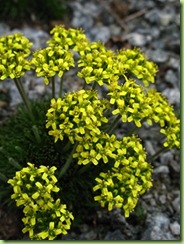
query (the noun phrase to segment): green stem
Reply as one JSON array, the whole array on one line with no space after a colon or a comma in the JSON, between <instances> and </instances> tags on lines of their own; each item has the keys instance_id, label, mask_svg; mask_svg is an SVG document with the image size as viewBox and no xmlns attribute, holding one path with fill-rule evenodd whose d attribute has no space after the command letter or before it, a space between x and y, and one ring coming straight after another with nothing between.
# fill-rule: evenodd
<instances>
[{"instance_id":1,"label":"green stem","mask_svg":"<svg viewBox=\"0 0 184 244\"><path fill-rule=\"evenodd\" d=\"M40 135L38 131L38 129L36 125L33 125L32 128L33 132L38 143L39 145L41 143L41 139Z\"/></svg>"},{"instance_id":2,"label":"green stem","mask_svg":"<svg viewBox=\"0 0 184 244\"><path fill-rule=\"evenodd\" d=\"M61 77L60 84L59 97L62 98L63 87L64 75Z\"/></svg>"},{"instance_id":3,"label":"green stem","mask_svg":"<svg viewBox=\"0 0 184 244\"><path fill-rule=\"evenodd\" d=\"M29 112L30 116L32 120L33 122L34 120L34 118L31 108L29 101L27 98L26 93L23 86L21 81L20 78L15 78L15 80L14 78L15 84L20 94L25 105Z\"/></svg>"},{"instance_id":4,"label":"green stem","mask_svg":"<svg viewBox=\"0 0 184 244\"><path fill-rule=\"evenodd\" d=\"M14 167L19 170L22 169L21 165L14 159L10 157L8 159L9 164L13 166Z\"/></svg>"},{"instance_id":5,"label":"green stem","mask_svg":"<svg viewBox=\"0 0 184 244\"><path fill-rule=\"evenodd\" d=\"M111 134L117 125L121 117L120 113L119 115L115 117L115 118L112 122L108 129L107 133Z\"/></svg>"},{"instance_id":6,"label":"green stem","mask_svg":"<svg viewBox=\"0 0 184 244\"><path fill-rule=\"evenodd\" d=\"M160 149L153 155L148 158L148 162L149 160L150 162L157 158L159 154L160 154L166 150L167 148L163 146L161 149Z\"/></svg>"},{"instance_id":7,"label":"green stem","mask_svg":"<svg viewBox=\"0 0 184 244\"><path fill-rule=\"evenodd\" d=\"M55 77L53 77L55 76L51 77L52 89L52 98L55 98Z\"/></svg>"},{"instance_id":8,"label":"green stem","mask_svg":"<svg viewBox=\"0 0 184 244\"><path fill-rule=\"evenodd\" d=\"M62 153L63 151L64 153L70 149L72 145L70 141L68 139L68 141L62 149Z\"/></svg>"},{"instance_id":9,"label":"green stem","mask_svg":"<svg viewBox=\"0 0 184 244\"><path fill-rule=\"evenodd\" d=\"M73 153L74 153L76 148L78 144L79 143L75 143L71 152L65 164L64 165L61 169L59 173L58 178L59 179L64 175L70 166L73 158Z\"/></svg>"}]
</instances>

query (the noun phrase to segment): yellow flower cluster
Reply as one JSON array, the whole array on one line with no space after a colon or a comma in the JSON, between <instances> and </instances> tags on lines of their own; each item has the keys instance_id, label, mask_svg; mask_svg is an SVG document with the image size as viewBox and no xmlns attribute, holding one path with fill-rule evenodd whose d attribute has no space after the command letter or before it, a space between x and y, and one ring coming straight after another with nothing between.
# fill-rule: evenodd
<instances>
[{"instance_id":1,"label":"yellow flower cluster","mask_svg":"<svg viewBox=\"0 0 184 244\"><path fill-rule=\"evenodd\" d=\"M50 128L48 134L54 136L56 142L58 139L63 140L66 135L72 144L76 141L82 141L84 135L89 134L94 137L97 135L100 135L101 132L99 128L103 123L107 123L108 119L103 115L103 111L107 108L106 104L106 100L99 100L97 96L97 92L92 90L82 90L66 94L64 98L52 99L51 102L51 107L46 114L47 118L46 128Z\"/></svg>"},{"instance_id":2,"label":"yellow flower cluster","mask_svg":"<svg viewBox=\"0 0 184 244\"><path fill-rule=\"evenodd\" d=\"M81 29L75 29L71 28L67 29L63 26L57 26L53 28L50 33L52 36L52 38L47 42L50 47L53 47L58 46L65 50L73 49L74 51L78 51L82 49L86 46L88 45L88 40L86 36Z\"/></svg>"},{"instance_id":3,"label":"yellow flower cluster","mask_svg":"<svg viewBox=\"0 0 184 244\"><path fill-rule=\"evenodd\" d=\"M90 43L86 48L79 52L80 56L80 58L78 61L78 67L82 67L81 71L77 72L79 77L84 79L87 84L89 84L93 81L97 82L101 87L105 82L105 84L109 84L112 80L116 81L119 79L120 71L121 73L123 69L123 65L121 62L117 62L117 59L115 55L112 50L107 50L102 43L98 42L93 42L95 43Z\"/></svg>"},{"instance_id":4,"label":"yellow flower cluster","mask_svg":"<svg viewBox=\"0 0 184 244\"><path fill-rule=\"evenodd\" d=\"M13 79L15 78L19 78L26 72L24 71L30 70L31 66L29 61L25 59L31 53L30 48L32 44L26 37L21 34L17 33L16 34L8 35L0 38L0 80L5 80L3 79L9 78Z\"/></svg>"},{"instance_id":5,"label":"yellow flower cluster","mask_svg":"<svg viewBox=\"0 0 184 244\"><path fill-rule=\"evenodd\" d=\"M155 63L148 61L146 57L138 48L131 50L130 49L124 50L120 50L118 54L117 53L117 58L120 63L123 63L123 66L125 70L131 72L137 78L143 82L145 86L149 86L149 82L154 83L154 78L156 74L157 71L157 67Z\"/></svg>"},{"instance_id":6,"label":"yellow flower cluster","mask_svg":"<svg viewBox=\"0 0 184 244\"><path fill-rule=\"evenodd\" d=\"M167 100L162 94L157 91L151 88L148 92L148 97L152 106L153 113L150 117L150 119L157 123L159 123L161 128L160 132L165 135L167 139L164 143L165 148L166 147L173 148L173 147L180 148L180 121L176 116L174 112L173 106L170 105Z\"/></svg>"},{"instance_id":7,"label":"yellow flower cluster","mask_svg":"<svg viewBox=\"0 0 184 244\"><path fill-rule=\"evenodd\" d=\"M102 207L108 206L108 210L110 211L115 207L119 208L123 208L125 213L125 217L128 217L135 207L137 203L139 195L143 194L147 190L152 186L152 178L151 180L152 170L151 165L145 161L146 155L141 143L134 135L130 137L123 137L122 141L119 141L119 146L116 150L114 159L115 163L113 168L107 172L101 172L99 176L95 179L97 183L93 188L93 191L99 192L99 195L95 196L94 200L99 202Z\"/></svg>"},{"instance_id":8,"label":"yellow flower cluster","mask_svg":"<svg viewBox=\"0 0 184 244\"><path fill-rule=\"evenodd\" d=\"M164 97L158 92L154 89L147 90L142 86L136 84L134 80L130 80L126 79L125 83L120 85L113 83L113 85L109 85L109 91L108 95L110 96L110 104L115 105L115 107L112 111L112 115L120 114L123 122L134 122L137 127L141 127L143 122L147 121L148 125L152 125L153 121L159 124L161 128L160 132L166 135L167 140L164 144L165 147L169 147L171 148L175 146L178 148L180 147L180 121L175 115L173 108Z\"/></svg>"},{"instance_id":9,"label":"yellow flower cluster","mask_svg":"<svg viewBox=\"0 0 184 244\"><path fill-rule=\"evenodd\" d=\"M111 91L107 94L110 96L110 104L115 104L116 106L114 110L112 111L113 115L120 114L123 122L133 122L135 123L137 127L141 127L141 120L144 118L149 116L152 111L152 107L149 104L146 99L146 93L145 89L141 86L137 84L136 84L134 80L129 80L127 79L125 83L122 85L112 86L114 87L109 86L110 90Z\"/></svg>"},{"instance_id":10,"label":"yellow flower cluster","mask_svg":"<svg viewBox=\"0 0 184 244\"><path fill-rule=\"evenodd\" d=\"M56 236L60 234L67 234L67 230L70 229L71 221L73 219L73 215L66 209L66 205L60 203L60 199L54 200L55 199L51 196L52 192L58 192L59 188L55 185L57 181L57 179L54 174L56 167L54 166L50 168L42 165L38 168L33 165L35 164L28 163L28 167L26 167L17 172L13 179L8 180L8 183L12 185L14 192L12 195L12 199L16 200L16 205L19 206L24 205L23 211L25 216L22 220L25 226L22 231L23 233L28 232L31 239L41 240L47 238L52 241Z\"/></svg>"},{"instance_id":11,"label":"yellow flower cluster","mask_svg":"<svg viewBox=\"0 0 184 244\"><path fill-rule=\"evenodd\" d=\"M95 165L97 165L101 159L106 164L109 160L109 158L114 158L117 156L113 153L118 147L119 149L119 141L117 141L116 136L107 134L108 133L101 132L101 133L95 136L95 137L89 134L85 134L82 139L78 144L76 148L76 152L73 154L73 158L77 158L78 160L78 164L81 165L85 165L91 163Z\"/></svg>"},{"instance_id":12,"label":"yellow flower cluster","mask_svg":"<svg viewBox=\"0 0 184 244\"><path fill-rule=\"evenodd\" d=\"M47 48L40 50L37 51L33 53L33 57L31 61L31 63L35 69L37 76L41 76L44 77L44 81L47 86L49 83L49 78L57 75L60 77L62 77L65 70L69 70L69 68L74 66L74 61L72 53L63 49L60 47L47 47Z\"/></svg>"}]
</instances>

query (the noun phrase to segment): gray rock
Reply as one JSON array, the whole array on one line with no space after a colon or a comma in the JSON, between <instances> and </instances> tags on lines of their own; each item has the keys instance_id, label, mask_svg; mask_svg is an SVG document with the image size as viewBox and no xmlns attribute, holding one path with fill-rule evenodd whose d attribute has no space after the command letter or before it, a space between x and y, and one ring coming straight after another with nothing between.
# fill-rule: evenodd
<instances>
[{"instance_id":1,"label":"gray rock","mask_svg":"<svg viewBox=\"0 0 184 244\"><path fill-rule=\"evenodd\" d=\"M175 87L176 88L167 88L163 91L163 95L166 96L167 100L168 98L169 103L176 106L176 107L180 107L180 92L179 88Z\"/></svg>"},{"instance_id":2,"label":"gray rock","mask_svg":"<svg viewBox=\"0 0 184 244\"><path fill-rule=\"evenodd\" d=\"M106 235L104 239L105 240L125 240L125 238L121 231L118 229L112 232L110 230Z\"/></svg>"},{"instance_id":3,"label":"gray rock","mask_svg":"<svg viewBox=\"0 0 184 244\"><path fill-rule=\"evenodd\" d=\"M166 151L168 152L163 152L160 156L161 165L162 164L169 164L173 159L173 151Z\"/></svg>"},{"instance_id":4,"label":"gray rock","mask_svg":"<svg viewBox=\"0 0 184 244\"><path fill-rule=\"evenodd\" d=\"M177 76L173 70L169 69L168 71L167 69L165 76L165 80L174 87L178 86L179 81Z\"/></svg>"},{"instance_id":5,"label":"gray rock","mask_svg":"<svg viewBox=\"0 0 184 244\"><path fill-rule=\"evenodd\" d=\"M160 17L160 13L158 9L156 9L156 8L151 10L145 14L145 18L152 24L158 24L159 22Z\"/></svg>"},{"instance_id":6,"label":"gray rock","mask_svg":"<svg viewBox=\"0 0 184 244\"><path fill-rule=\"evenodd\" d=\"M172 201L172 205L174 209L177 213L180 213L180 195L178 196Z\"/></svg>"},{"instance_id":7,"label":"gray rock","mask_svg":"<svg viewBox=\"0 0 184 244\"><path fill-rule=\"evenodd\" d=\"M158 50L147 50L146 53L150 60L153 60L151 61L161 64L159 63L164 63L168 61L169 55L169 53L165 51L157 49Z\"/></svg>"},{"instance_id":8,"label":"gray rock","mask_svg":"<svg viewBox=\"0 0 184 244\"><path fill-rule=\"evenodd\" d=\"M43 95L44 94L46 90L46 86L41 84L40 85L36 85L35 88L35 92L39 94L39 95Z\"/></svg>"},{"instance_id":9,"label":"gray rock","mask_svg":"<svg viewBox=\"0 0 184 244\"><path fill-rule=\"evenodd\" d=\"M145 142L145 146L146 150L151 156L155 154L156 152L153 146L153 145L150 140L146 140Z\"/></svg>"},{"instance_id":10,"label":"gray rock","mask_svg":"<svg viewBox=\"0 0 184 244\"><path fill-rule=\"evenodd\" d=\"M176 221L172 223L171 222L170 227L171 231L173 235L180 235L180 224Z\"/></svg>"},{"instance_id":11,"label":"gray rock","mask_svg":"<svg viewBox=\"0 0 184 244\"><path fill-rule=\"evenodd\" d=\"M90 34L91 38L89 38L93 41L100 41L106 43L109 39L111 35L110 32L109 28L105 26L98 26L94 27L92 30L91 28Z\"/></svg>"},{"instance_id":12,"label":"gray rock","mask_svg":"<svg viewBox=\"0 0 184 244\"><path fill-rule=\"evenodd\" d=\"M114 36L119 36L122 31L122 29L118 26L114 24L111 24L109 27L111 35Z\"/></svg>"},{"instance_id":13,"label":"gray rock","mask_svg":"<svg viewBox=\"0 0 184 244\"><path fill-rule=\"evenodd\" d=\"M163 204L167 203L166 202L166 195L162 195L160 196L159 197L159 201Z\"/></svg>"},{"instance_id":14,"label":"gray rock","mask_svg":"<svg viewBox=\"0 0 184 244\"><path fill-rule=\"evenodd\" d=\"M74 17L71 22L72 27L77 28L81 27L81 28L85 30L88 37L89 33L86 31L92 28L93 26L93 18L90 16L83 16L77 17L79 16L74 16Z\"/></svg>"},{"instance_id":15,"label":"gray rock","mask_svg":"<svg viewBox=\"0 0 184 244\"><path fill-rule=\"evenodd\" d=\"M160 20L159 21L162 26L168 26L169 25L172 20L173 22L174 16L173 15L168 13L163 13L163 11L160 15Z\"/></svg>"},{"instance_id":16,"label":"gray rock","mask_svg":"<svg viewBox=\"0 0 184 244\"><path fill-rule=\"evenodd\" d=\"M141 240L170 240L174 239L174 238L170 232L169 230L169 226L170 222L169 218L165 215L161 213L157 213L157 214L151 216L147 216L147 225L148 225L145 231L142 236Z\"/></svg>"},{"instance_id":17,"label":"gray rock","mask_svg":"<svg viewBox=\"0 0 184 244\"><path fill-rule=\"evenodd\" d=\"M167 66L176 70L179 70L180 68L180 60L178 56L178 58L172 57L170 57L170 58L167 65L169 65Z\"/></svg>"},{"instance_id":18,"label":"gray rock","mask_svg":"<svg viewBox=\"0 0 184 244\"><path fill-rule=\"evenodd\" d=\"M149 40L150 42L150 37L146 38L148 37L139 33L134 32L136 33L131 33L126 36L126 37L130 44L134 45L132 46L137 46L139 47L144 46Z\"/></svg>"},{"instance_id":19,"label":"gray rock","mask_svg":"<svg viewBox=\"0 0 184 244\"><path fill-rule=\"evenodd\" d=\"M169 173L169 169L168 166L164 165L162 165L158 167L153 170L153 173L156 174L168 174Z\"/></svg>"},{"instance_id":20,"label":"gray rock","mask_svg":"<svg viewBox=\"0 0 184 244\"><path fill-rule=\"evenodd\" d=\"M80 235L80 239L83 240L95 240L97 237L97 233L93 230L91 230L85 233L83 233Z\"/></svg>"}]
</instances>

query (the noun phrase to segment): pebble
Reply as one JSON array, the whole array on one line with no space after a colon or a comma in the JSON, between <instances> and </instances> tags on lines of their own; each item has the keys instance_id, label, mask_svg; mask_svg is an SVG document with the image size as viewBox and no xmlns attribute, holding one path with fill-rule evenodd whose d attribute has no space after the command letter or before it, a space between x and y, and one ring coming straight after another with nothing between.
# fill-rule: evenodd
<instances>
[{"instance_id":1,"label":"pebble","mask_svg":"<svg viewBox=\"0 0 184 244\"><path fill-rule=\"evenodd\" d=\"M110 230L106 235L104 239L105 240L125 240L125 238L121 231L118 229L112 232Z\"/></svg>"},{"instance_id":2,"label":"pebble","mask_svg":"<svg viewBox=\"0 0 184 244\"><path fill-rule=\"evenodd\" d=\"M80 239L83 240L95 240L97 237L97 233L93 230L91 230L85 233L83 233L80 235Z\"/></svg>"},{"instance_id":3,"label":"pebble","mask_svg":"<svg viewBox=\"0 0 184 244\"><path fill-rule=\"evenodd\" d=\"M169 69L168 71L167 69L165 76L165 80L174 87L178 87L178 85L179 81L177 76L173 70Z\"/></svg>"},{"instance_id":4,"label":"pebble","mask_svg":"<svg viewBox=\"0 0 184 244\"><path fill-rule=\"evenodd\" d=\"M134 46L140 47L146 45L149 40L150 42L150 38L149 37L147 38L146 36L139 33L138 33L134 32L136 33L131 33L126 36L126 38L130 41L128 42Z\"/></svg>"},{"instance_id":5,"label":"pebble","mask_svg":"<svg viewBox=\"0 0 184 244\"><path fill-rule=\"evenodd\" d=\"M163 95L166 97L170 104L175 105L178 109L180 106L180 91L178 87L174 87L176 88L167 88L163 91Z\"/></svg>"},{"instance_id":6,"label":"pebble","mask_svg":"<svg viewBox=\"0 0 184 244\"><path fill-rule=\"evenodd\" d=\"M169 53L160 49L160 50L158 49L156 50L147 50L146 53L150 60L154 61L153 62L161 64L167 62L169 57Z\"/></svg>"},{"instance_id":7,"label":"pebble","mask_svg":"<svg viewBox=\"0 0 184 244\"><path fill-rule=\"evenodd\" d=\"M160 160L161 164L169 164L173 159L173 153L175 152L171 151L166 151L168 152L163 152L160 156Z\"/></svg>"},{"instance_id":8,"label":"pebble","mask_svg":"<svg viewBox=\"0 0 184 244\"><path fill-rule=\"evenodd\" d=\"M158 24L159 22L160 17L160 13L158 9L154 8L156 9L151 10L145 14L145 18L152 24Z\"/></svg>"},{"instance_id":9,"label":"pebble","mask_svg":"<svg viewBox=\"0 0 184 244\"><path fill-rule=\"evenodd\" d=\"M171 222L170 227L171 231L173 235L180 235L180 224L176 221L172 223Z\"/></svg>"},{"instance_id":10,"label":"pebble","mask_svg":"<svg viewBox=\"0 0 184 244\"><path fill-rule=\"evenodd\" d=\"M168 13L163 13L163 11L160 15L159 21L162 26L168 26L170 23L174 18L174 16L173 15Z\"/></svg>"},{"instance_id":11,"label":"pebble","mask_svg":"<svg viewBox=\"0 0 184 244\"><path fill-rule=\"evenodd\" d=\"M145 146L146 150L151 156L155 154L156 152L151 141L149 140L145 140Z\"/></svg>"},{"instance_id":12,"label":"pebble","mask_svg":"<svg viewBox=\"0 0 184 244\"><path fill-rule=\"evenodd\" d=\"M162 165L158 167L153 170L153 173L156 174L168 174L169 173L169 169L168 166L164 165Z\"/></svg>"},{"instance_id":13,"label":"pebble","mask_svg":"<svg viewBox=\"0 0 184 244\"><path fill-rule=\"evenodd\" d=\"M170 224L169 218L165 215L161 213L158 213L152 216L147 215L147 220L146 220L148 227L143 234L141 240L171 240L172 238L172 237L169 231L168 233L169 228L169 224Z\"/></svg>"},{"instance_id":14,"label":"pebble","mask_svg":"<svg viewBox=\"0 0 184 244\"><path fill-rule=\"evenodd\" d=\"M162 204L165 204L166 202L166 195L162 195L158 197L160 198L159 199Z\"/></svg>"},{"instance_id":15,"label":"pebble","mask_svg":"<svg viewBox=\"0 0 184 244\"><path fill-rule=\"evenodd\" d=\"M172 205L174 209L177 213L180 213L180 196L178 196L172 201Z\"/></svg>"},{"instance_id":16,"label":"pebble","mask_svg":"<svg viewBox=\"0 0 184 244\"><path fill-rule=\"evenodd\" d=\"M93 41L102 41L100 42L106 43L110 38L111 37L110 30L108 27L104 26L98 26L94 27L92 30L91 28L90 35L90 40Z\"/></svg>"}]
</instances>

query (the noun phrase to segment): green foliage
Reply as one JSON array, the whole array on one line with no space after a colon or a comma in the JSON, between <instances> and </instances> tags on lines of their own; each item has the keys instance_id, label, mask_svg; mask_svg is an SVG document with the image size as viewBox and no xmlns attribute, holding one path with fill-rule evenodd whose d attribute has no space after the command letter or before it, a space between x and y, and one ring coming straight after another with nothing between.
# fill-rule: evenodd
<instances>
[{"instance_id":1,"label":"green foliage","mask_svg":"<svg viewBox=\"0 0 184 244\"><path fill-rule=\"evenodd\" d=\"M23 221L25 227L22 232L29 232L30 238L38 240L45 239L53 240L60 234L66 234L70 228L74 217L74 224L86 217L89 208L96 209L97 203L102 207L107 207L110 212L114 208L121 208L127 218L138 203L139 196L145 193L152 185L152 167L148 160L140 139L134 132L129 131L119 139L116 133L117 125L127 123L134 124L135 128L140 128L145 122L151 125L156 122L160 127L160 132L165 135L164 148L180 148L180 121L176 116L173 108L161 94L149 86L154 80L157 68L153 62L148 61L145 55L138 49L114 52L105 48L101 42L89 42L82 30L66 29L62 26L56 26L51 32L52 37L48 42L48 47L34 52L30 61L26 61L31 44L22 36L18 35L4 37L0 39L0 45L2 49L2 62L0 68L1 81L8 77L13 78L26 107L20 107L15 116L6 121L0 129L0 178L1 182L0 193L4 187L4 199L9 200L11 194L17 205L22 206L25 217ZM34 70L37 76L43 77L44 83L52 87L52 98L48 101L29 102L20 79L26 69ZM78 70L77 76L83 80L85 86L80 90L69 92L62 96L62 87L64 80L64 72L75 66ZM57 76L61 77L59 95L55 89L55 80ZM11 69L5 65L9 62L8 54L16 56L17 63L12 57L13 66L9 65ZM105 96L98 92L101 86L104 86L106 91ZM24 51L18 46L21 42L26 46ZM12 185L14 193L11 192L8 183ZM28 66L21 63L19 61L28 62Z\"/></svg>"},{"instance_id":2,"label":"green foliage","mask_svg":"<svg viewBox=\"0 0 184 244\"><path fill-rule=\"evenodd\" d=\"M1 20L6 21L12 23L16 21L16 23L28 22L32 21L33 16L33 14L36 19L36 21L43 22L49 21L55 19L59 19L63 18L64 14L66 11L66 5L65 1L61 0L39 0L35 1L27 0L0 0L0 7L1 5L0 12Z\"/></svg>"}]
</instances>

